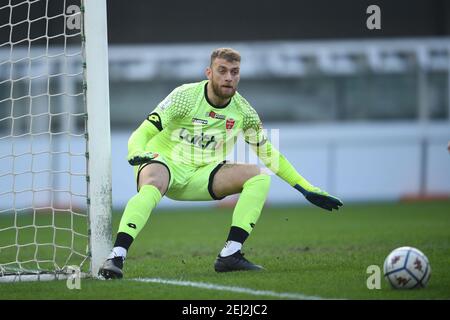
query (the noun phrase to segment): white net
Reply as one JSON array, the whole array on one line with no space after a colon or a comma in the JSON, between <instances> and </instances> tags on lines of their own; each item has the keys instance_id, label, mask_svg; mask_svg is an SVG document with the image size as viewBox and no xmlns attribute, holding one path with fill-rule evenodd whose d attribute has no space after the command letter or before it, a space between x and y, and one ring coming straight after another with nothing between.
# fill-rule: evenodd
<instances>
[{"instance_id":1,"label":"white net","mask_svg":"<svg viewBox=\"0 0 450 320\"><path fill-rule=\"evenodd\" d=\"M25 1L20 0L0 0L0 276L30 274L61 273L70 265L80 266L82 270L88 270L88 235L86 153L86 121L82 18L82 2L78 1L52 0Z\"/></svg>"}]
</instances>

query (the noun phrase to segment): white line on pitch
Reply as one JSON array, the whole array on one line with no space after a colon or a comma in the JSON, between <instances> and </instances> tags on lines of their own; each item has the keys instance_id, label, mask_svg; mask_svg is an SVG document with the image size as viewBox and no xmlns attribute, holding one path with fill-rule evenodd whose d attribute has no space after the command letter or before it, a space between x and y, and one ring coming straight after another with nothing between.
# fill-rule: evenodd
<instances>
[{"instance_id":1,"label":"white line on pitch","mask_svg":"<svg viewBox=\"0 0 450 320\"><path fill-rule=\"evenodd\" d=\"M265 296L277 298L282 298L304 300L322 300L323 298L316 296L310 296L299 293L287 293L264 290L256 290L248 288L232 286L228 286L209 283L188 281L176 280L165 279L157 278L135 278L129 280L133 281L151 283L165 284L172 285L190 287L213 290L222 291L234 292L241 293L258 296Z\"/></svg>"}]
</instances>

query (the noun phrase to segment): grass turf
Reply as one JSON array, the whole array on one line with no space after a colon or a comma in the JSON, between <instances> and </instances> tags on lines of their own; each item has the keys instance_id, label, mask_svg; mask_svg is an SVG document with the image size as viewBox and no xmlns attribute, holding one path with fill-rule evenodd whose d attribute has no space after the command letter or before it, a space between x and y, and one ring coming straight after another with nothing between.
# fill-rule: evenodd
<instances>
[{"instance_id":1,"label":"grass turf","mask_svg":"<svg viewBox=\"0 0 450 320\"><path fill-rule=\"evenodd\" d=\"M0 284L0 299L275 299L270 296L257 296L246 294L161 284L132 282L128 279L141 277L170 279L208 283L287 293L295 293L326 298L349 299L450 299L450 275L448 268L450 261L450 201L445 201L415 203L359 204L347 205L337 213L332 214L311 206L278 208L274 207L265 208L259 221L243 250L252 262L263 265L267 270L260 272L241 272L218 274L213 271L213 263L226 238L233 209L155 210L147 225L132 246L125 264L125 279L121 281L101 281L89 279L81 279L81 290L68 290L65 281L29 283ZM391 250L401 246L413 246L424 252L430 260L432 272L430 283L425 289L405 290L393 290L383 278L381 290L369 290L366 286L368 275L365 271L370 264L382 267L385 258ZM121 214L115 214L113 230L117 230Z\"/></svg>"}]
</instances>

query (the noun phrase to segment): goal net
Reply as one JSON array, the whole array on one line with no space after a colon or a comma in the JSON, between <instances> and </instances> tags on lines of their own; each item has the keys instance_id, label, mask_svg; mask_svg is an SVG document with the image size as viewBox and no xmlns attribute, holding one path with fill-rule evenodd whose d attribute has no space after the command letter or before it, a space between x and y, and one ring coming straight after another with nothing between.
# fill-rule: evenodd
<instances>
[{"instance_id":1,"label":"goal net","mask_svg":"<svg viewBox=\"0 0 450 320\"><path fill-rule=\"evenodd\" d=\"M76 267L84 274L95 275L110 246L111 200L109 110L107 63L106 24L106 5L104 0L36 0L0 0L0 281L16 281L34 279L62 279Z\"/></svg>"}]
</instances>

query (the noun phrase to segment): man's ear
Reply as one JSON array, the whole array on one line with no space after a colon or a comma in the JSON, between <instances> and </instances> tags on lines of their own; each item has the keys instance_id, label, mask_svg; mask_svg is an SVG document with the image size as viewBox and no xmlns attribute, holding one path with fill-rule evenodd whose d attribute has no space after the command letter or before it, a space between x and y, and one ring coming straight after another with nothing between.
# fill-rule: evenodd
<instances>
[{"instance_id":1,"label":"man's ear","mask_svg":"<svg viewBox=\"0 0 450 320\"><path fill-rule=\"evenodd\" d=\"M205 74L209 81L210 79L211 81L212 69L209 67L207 67L205 71Z\"/></svg>"}]
</instances>

